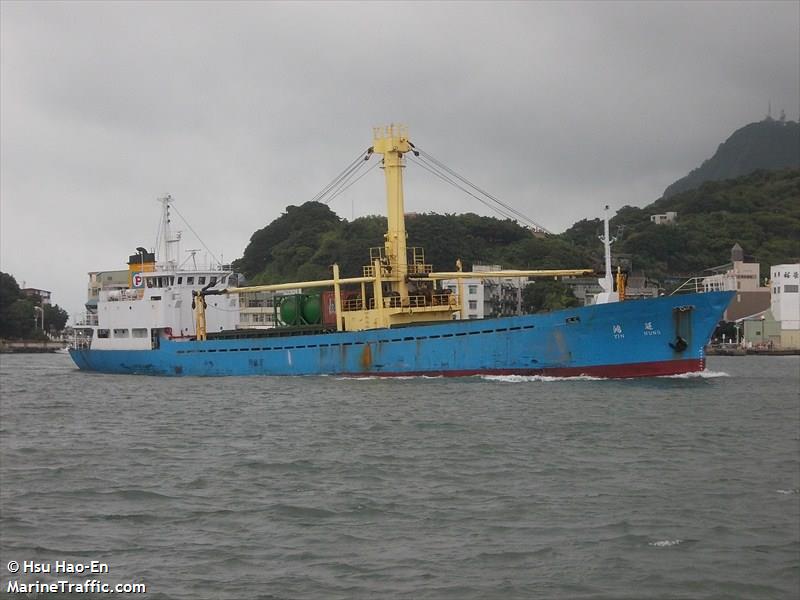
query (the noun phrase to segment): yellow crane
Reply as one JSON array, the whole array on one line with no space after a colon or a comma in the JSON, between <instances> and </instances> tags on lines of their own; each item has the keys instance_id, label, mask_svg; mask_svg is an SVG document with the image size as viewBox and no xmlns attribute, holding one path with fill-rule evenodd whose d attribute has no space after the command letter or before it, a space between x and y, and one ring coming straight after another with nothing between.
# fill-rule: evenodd
<instances>
[{"instance_id":1,"label":"yellow crane","mask_svg":"<svg viewBox=\"0 0 800 600\"><path fill-rule=\"evenodd\" d=\"M315 288L333 288L334 292L337 331L357 331L389 327L420 322L448 321L462 309L463 279L581 276L593 273L591 269L545 270L504 270L485 272L466 272L461 269L461 260L457 261L457 270L450 272L434 272L431 265L425 263L421 248L408 249L405 221L403 183L404 155L414 149L405 126L393 125L374 128L372 152L381 155L386 187L387 215L387 229L382 247L370 249L370 264L364 267L362 277L340 278L338 263L332 266L332 279L228 288L221 290L206 289L193 292L197 340L206 340L204 295L233 294ZM342 305L342 285L360 285L360 296L358 301ZM436 289L436 281L454 279L459 281L459 292L455 295ZM367 284L371 284L371 298L367 293Z\"/></svg>"}]
</instances>

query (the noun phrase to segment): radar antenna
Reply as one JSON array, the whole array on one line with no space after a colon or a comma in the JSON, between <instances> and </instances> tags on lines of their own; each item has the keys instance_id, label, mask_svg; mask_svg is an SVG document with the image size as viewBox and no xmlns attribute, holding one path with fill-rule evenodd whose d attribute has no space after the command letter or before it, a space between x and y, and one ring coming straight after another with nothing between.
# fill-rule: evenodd
<instances>
[{"instance_id":1,"label":"radar antenna","mask_svg":"<svg viewBox=\"0 0 800 600\"><path fill-rule=\"evenodd\" d=\"M190 249L185 251L191 255L183 262L181 266L185 264L190 260L192 260L194 270L198 269L196 262L196 254L201 250L199 249Z\"/></svg>"}]
</instances>

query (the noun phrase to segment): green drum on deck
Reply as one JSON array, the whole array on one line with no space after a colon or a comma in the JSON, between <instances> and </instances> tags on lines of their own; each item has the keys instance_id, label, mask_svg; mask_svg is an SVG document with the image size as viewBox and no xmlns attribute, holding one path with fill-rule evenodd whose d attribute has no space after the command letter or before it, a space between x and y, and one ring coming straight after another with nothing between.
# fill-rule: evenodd
<instances>
[{"instance_id":1,"label":"green drum on deck","mask_svg":"<svg viewBox=\"0 0 800 600\"><path fill-rule=\"evenodd\" d=\"M303 303L302 310L302 314L303 318L307 324L317 324L321 322L322 307L320 295L307 295Z\"/></svg>"},{"instance_id":2,"label":"green drum on deck","mask_svg":"<svg viewBox=\"0 0 800 600\"><path fill-rule=\"evenodd\" d=\"M290 295L282 298L279 306L280 320L286 325L295 325L300 324L300 317L302 309L302 295Z\"/></svg>"},{"instance_id":3,"label":"green drum on deck","mask_svg":"<svg viewBox=\"0 0 800 600\"><path fill-rule=\"evenodd\" d=\"M282 323L287 326L308 325L319 324L321 321L322 310L321 299L319 295L296 294L283 297L280 302L279 309L279 316Z\"/></svg>"}]
</instances>

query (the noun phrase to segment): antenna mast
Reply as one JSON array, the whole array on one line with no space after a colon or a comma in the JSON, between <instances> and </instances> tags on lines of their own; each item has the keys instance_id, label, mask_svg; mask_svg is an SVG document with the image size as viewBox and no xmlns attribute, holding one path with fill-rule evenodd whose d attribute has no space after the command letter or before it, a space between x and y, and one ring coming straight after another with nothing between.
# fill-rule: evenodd
<instances>
[{"instance_id":1,"label":"antenna mast","mask_svg":"<svg viewBox=\"0 0 800 600\"><path fill-rule=\"evenodd\" d=\"M157 200L162 203L162 230L161 234L162 248L158 250L161 252L163 268L168 269L175 269L177 265L177 261L179 257L179 245L181 237L181 232L177 232L173 234L170 226L171 220L170 208L173 201L172 196L168 194ZM173 244L177 245L174 259L171 246Z\"/></svg>"},{"instance_id":2,"label":"antenna mast","mask_svg":"<svg viewBox=\"0 0 800 600\"><path fill-rule=\"evenodd\" d=\"M598 238L604 243L605 257L605 274L604 278L597 280L604 291L596 297L596 303L601 303L614 302L618 300L618 295L614 293L614 280L611 269L611 245L617 238L610 238L609 225L609 206L606 204L604 212L604 235Z\"/></svg>"}]
</instances>

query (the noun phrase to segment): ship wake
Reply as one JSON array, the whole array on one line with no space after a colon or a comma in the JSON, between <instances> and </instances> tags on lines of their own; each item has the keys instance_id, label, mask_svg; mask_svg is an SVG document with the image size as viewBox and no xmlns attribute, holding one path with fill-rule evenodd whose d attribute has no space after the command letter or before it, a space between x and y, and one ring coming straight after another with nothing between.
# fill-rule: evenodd
<instances>
[{"instance_id":1,"label":"ship wake","mask_svg":"<svg viewBox=\"0 0 800 600\"><path fill-rule=\"evenodd\" d=\"M583 375L576 376L562 377L542 375L479 375L478 378L488 381L494 381L510 383L545 382L563 382L586 381L601 381L606 380L606 378Z\"/></svg>"},{"instance_id":2,"label":"ship wake","mask_svg":"<svg viewBox=\"0 0 800 600\"><path fill-rule=\"evenodd\" d=\"M731 377L728 373L720 371L703 370L705 371L702 371L693 372L671 375L662 376L662 378L681 379L694 379L698 378L705 379L711 379L723 377Z\"/></svg>"}]
</instances>

